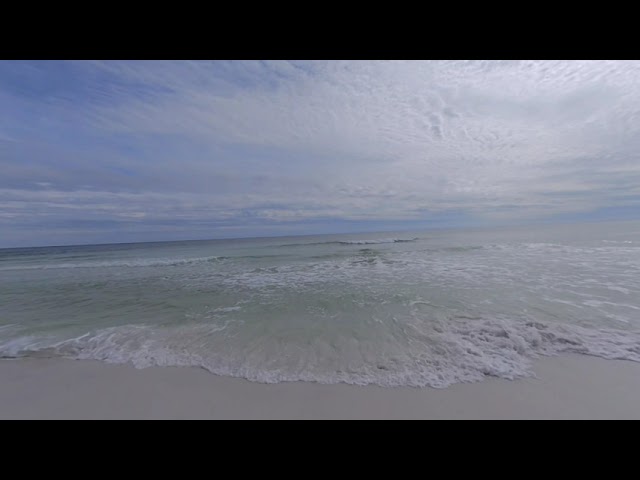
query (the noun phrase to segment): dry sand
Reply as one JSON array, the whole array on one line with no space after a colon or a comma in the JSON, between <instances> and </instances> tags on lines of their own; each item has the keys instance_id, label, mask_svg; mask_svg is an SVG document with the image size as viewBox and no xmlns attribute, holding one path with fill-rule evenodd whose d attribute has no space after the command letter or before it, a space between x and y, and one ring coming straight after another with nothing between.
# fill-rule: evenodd
<instances>
[{"instance_id":1,"label":"dry sand","mask_svg":"<svg viewBox=\"0 0 640 480\"><path fill-rule=\"evenodd\" d=\"M640 364L582 356L564 356L539 359L534 366L538 377L511 381L492 378L479 383L455 385L446 389L383 388L374 386L324 385L309 383L259 384L240 379L215 376L198 368L151 368L139 370L127 365L111 365L98 362L55 359L0 360L0 419L337 419L640 419Z\"/></svg>"}]
</instances>

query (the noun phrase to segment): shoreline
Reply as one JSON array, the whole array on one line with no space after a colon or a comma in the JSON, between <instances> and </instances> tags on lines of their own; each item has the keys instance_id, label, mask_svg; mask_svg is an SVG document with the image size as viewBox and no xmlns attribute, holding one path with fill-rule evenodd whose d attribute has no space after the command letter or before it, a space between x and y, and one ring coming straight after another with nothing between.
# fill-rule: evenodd
<instances>
[{"instance_id":1,"label":"shoreline","mask_svg":"<svg viewBox=\"0 0 640 480\"><path fill-rule=\"evenodd\" d=\"M89 360L45 359L0 359L0 419L640 419L640 363L622 360L610 360L574 354L541 358L534 361L533 369L537 377L512 380L488 378L480 382L456 384L444 389L400 387L360 386L341 384L330 385L301 382L262 384L239 378L217 376L197 367L153 367L137 369L130 365L112 364Z\"/></svg>"}]
</instances>

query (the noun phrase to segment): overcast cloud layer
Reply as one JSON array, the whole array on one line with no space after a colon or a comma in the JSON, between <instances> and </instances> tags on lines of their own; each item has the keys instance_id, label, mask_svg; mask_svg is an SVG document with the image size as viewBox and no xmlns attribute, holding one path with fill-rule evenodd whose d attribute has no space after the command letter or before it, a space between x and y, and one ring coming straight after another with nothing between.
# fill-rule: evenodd
<instances>
[{"instance_id":1,"label":"overcast cloud layer","mask_svg":"<svg viewBox=\"0 0 640 480\"><path fill-rule=\"evenodd\" d=\"M640 61L550 61L318 62L24 62L0 61L0 246L67 244L316 233L518 223L563 220L640 217Z\"/></svg>"}]
</instances>

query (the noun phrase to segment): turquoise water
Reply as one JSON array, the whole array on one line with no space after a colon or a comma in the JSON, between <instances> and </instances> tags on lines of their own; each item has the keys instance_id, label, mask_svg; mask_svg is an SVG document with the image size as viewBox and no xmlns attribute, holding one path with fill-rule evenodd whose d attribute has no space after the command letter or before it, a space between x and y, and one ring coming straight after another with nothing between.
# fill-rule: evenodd
<instances>
[{"instance_id":1,"label":"turquoise water","mask_svg":"<svg viewBox=\"0 0 640 480\"><path fill-rule=\"evenodd\" d=\"M538 356L569 352L640 361L640 222L628 222L506 229L381 233L184 242L8 249L0 250L0 357L50 356L132 363L137 367L187 365L203 367L216 374L237 376L260 382L296 381L445 387L456 382L481 380L487 376L514 378L530 374L531 360Z\"/></svg>"}]
</instances>

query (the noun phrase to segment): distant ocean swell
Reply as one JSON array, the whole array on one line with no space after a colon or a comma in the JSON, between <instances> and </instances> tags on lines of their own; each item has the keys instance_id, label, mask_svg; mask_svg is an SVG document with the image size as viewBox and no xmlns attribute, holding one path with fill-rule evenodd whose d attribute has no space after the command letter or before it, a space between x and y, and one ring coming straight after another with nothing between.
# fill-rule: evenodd
<instances>
[{"instance_id":1,"label":"distant ocean swell","mask_svg":"<svg viewBox=\"0 0 640 480\"><path fill-rule=\"evenodd\" d=\"M398 238L389 238L385 239L375 239L355 240L333 241L306 243L302 242L298 243L292 243L280 245L280 247L314 246L317 245L367 245L378 244L401 243L409 243L418 241L419 238L404 239Z\"/></svg>"}]
</instances>

